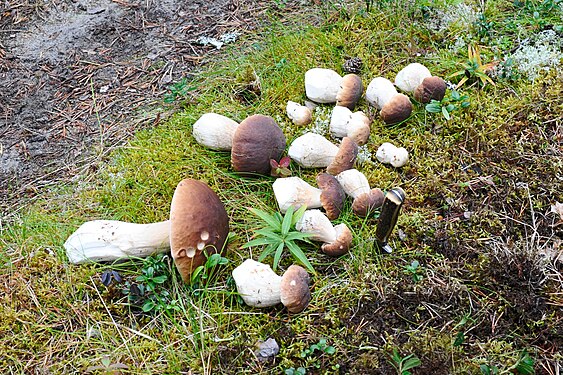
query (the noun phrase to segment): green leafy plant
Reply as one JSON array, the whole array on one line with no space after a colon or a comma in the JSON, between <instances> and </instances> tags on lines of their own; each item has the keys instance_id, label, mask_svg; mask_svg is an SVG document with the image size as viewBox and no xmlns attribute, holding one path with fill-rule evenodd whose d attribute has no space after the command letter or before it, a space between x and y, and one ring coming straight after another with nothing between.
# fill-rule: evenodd
<instances>
[{"instance_id":1,"label":"green leafy plant","mask_svg":"<svg viewBox=\"0 0 563 375\"><path fill-rule=\"evenodd\" d=\"M480 365L480 370L483 375L494 375L513 374L515 373L525 375L530 375L535 374L534 366L535 362L533 358L531 358L528 352L524 349L520 354L517 362L513 365L501 371L497 366L488 364L484 364Z\"/></svg>"},{"instance_id":2,"label":"green leafy plant","mask_svg":"<svg viewBox=\"0 0 563 375\"><path fill-rule=\"evenodd\" d=\"M409 370L419 366L422 364L419 358L412 354L402 357L395 348L391 357L392 363L391 361L392 366L396 369L398 375L409 375L413 374Z\"/></svg>"},{"instance_id":3,"label":"green leafy plant","mask_svg":"<svg viewBox=\"0 0 563 375\"><path fill-rule=\"evenodd\" d=\"M207 287L212 278L214 274L215 269L219 266L223 266L228 264L229 260L218 253L215 253L208 257L205 264L199 266L192 272L190 280L191 289L193 294L197 296L201 293L201 289Z\"/></svg>"},{"instance_id":4,"label":"green leafy plant","mask_svg":"<svg viewBox=\"0 0 563 375\"><path fill-rule=\"evenodd\" d=\"M285 156L280 159L279 163L274 159L270 159L270 163L271 169L270 175L274 177L287 177L291 175L291 171L289 170L289 166L291 162L291 160L289 156Z\"/></svg>"},{"instance_id":5,"label":"green leafy plant","mask_svg":"<svg viewBox=\"0 0 563 375\"><path fill-rule=\"evenodd\" d=\"M129 369L129 367L122 363L112 363L110 357L107 355L105 355L100 359L101 365L91 366L86 369L85 374L94 373L101 373L100 372L107 374L117 374L122 372L120 371Z\"/></svg>"},{"instance_id":6,"label":"green leafy plant","mask_svg":"<svg viewBox=\"0 0 563 375\"><path fill-rule=\"evenodd\" d=\"M171 91L169 93L165 94L164 99L164 103L172 103L180 98L186 97L189 92L196 90L197 87L188 85L188 80L184 77L179 81L173 84L167 88Z\"/></svg>"},{"instance_id":7,"label":"green leafy plant","mask_svg":"<svg viewBox=\"0 0 563 375\"><path fill-rule=\"evenodd\" d=\"M411 275L411 277L414 282L418 282L422 280L423 276L420 272L421 272L421 268L419 263L417 260L413 260L410 265L405 266L405 268L404 272Z\"/></svg>"},{"instance_id":8,"label":"green leafy plant","mask_svg":"<svg viewBox=\"0 0 563 375\"><path fill-rule=\"evenodd\" d=\"M439 101L432 99L430 103L425 106L426 111L432 113L441 113L447 121L451 119L451 112L464 108L466 108L470 106L469 96L465 95L461 95L458 91L452 90L450 95Z\"/></svg>"},{"instance_id":9,"label":"green leafy plant","mask_svg":"<svg viewBox=\"0 0 563 375\"><path fill-rule=\"evenodd\" d=\"M327 344L327 340L326 338L322 338L320 339L319 339L318 343L310 345L309 348L304 349L301 353L301 357L303 358L308 357L314 355L317 351L321 353L322 354L333 355L336 351L335 347L331 346Z\"/></svg>"},{"instance_id":10,"label":"green leafy plant","mask_svg":"<svg viewBox=\"0 0 563 375\"><path fill-rule=\"evenodd\" d=\"M309 238L312 234L299 232L295 228L295 224L302 216L306 209L306 205L295 211L291 205L283 217L279 212L271 214L261 210L253 208L248 208L252 213L260 218L266 225L267 227L256 230L254 237L256 237L242 246L243 249L254 246L266 246L257 260L262 261L269 256L273 254L273 270L276 270L282 255L285 248L287 248L295 259L309 270L310 272L315 273L314 269L303 251L295 241L302 241L310 243Z\"/></svg>"},{"instance_id":11,"label":"green leafy plant","mask_svg":"<svg viewBox=\"0 0 563 375\"><path fill-rule=\"evenodd\" d=\"M498 63L494 61L486 64L482 64L482 61L479 47L471 44L468 47L468 60L462 65L463 69L452 74L450 78L461 76L464 77L457 83L457 88L461 87L466 81L481 82L483 87L488 83L495 85L494 81L486 74Z\"/></svg>"},{"instance_id":12,"label":"green leafy plant","mask_svg":"<svg viewBox=\"0 0 563 375\"><path fill-rule=\"evenodd\" d=\"M163 285L169 278L168 273L169 268L166 260L168 257L164 254L159 254L147 257L143 261L143 265L141 269L141 274L135 278L135 283L126 282L122 292L128 297L129 303L135 306L140 306L144 312L153 312L164 311L169 313L180 309L178 301L172 300L169 292L165 289Z\"/></svg>"},{"instance_id":13,"label":"green leafy plant","mask_svg":"<svg viewBox=\"0 0 563 375\"><path fill-rule=\"evenodd\" d=\"M284 372L285 375L304 375L307 373L305 368L304 367L300 367L296 368L293 367L286 369Z\"/></svg>"}]
</instances>

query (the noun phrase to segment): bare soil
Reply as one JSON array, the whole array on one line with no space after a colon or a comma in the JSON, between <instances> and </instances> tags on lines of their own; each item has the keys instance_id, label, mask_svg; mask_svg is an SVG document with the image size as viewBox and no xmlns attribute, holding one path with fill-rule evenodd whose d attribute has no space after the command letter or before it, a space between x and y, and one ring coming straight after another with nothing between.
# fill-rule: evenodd
<instances>
[{"instance_id":1,"label":"bare soil","mask_svg":"<svg viewBox=\"0 0 563 375\"><path fill-rule=\"evenodd\" d=\"M53 0L49 1L11 0L0 3L0 208L14 207L21 198L29 198L62 178L72 177L84 169L93 168L106 152L127 139L139 129L157 124L167 113L162 108L162 98L171 84L189 75L206 61L206 57L219 51L213 45L201 45L198 39L202 37L217 38L226 33L243 34L256 26L265 13L265 2L233 0L143 0Z\"/></svg>"}]
</instances>

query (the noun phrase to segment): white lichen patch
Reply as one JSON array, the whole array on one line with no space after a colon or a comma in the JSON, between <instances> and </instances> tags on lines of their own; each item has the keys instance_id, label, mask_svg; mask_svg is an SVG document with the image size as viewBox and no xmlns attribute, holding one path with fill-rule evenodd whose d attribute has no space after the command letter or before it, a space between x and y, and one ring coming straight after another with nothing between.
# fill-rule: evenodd
<instances>
[{"instance_id":1,"label":"white lichen patch","mask_svg":"<svg viewBox=\"0 0 563 375\"><path fill-rule=\"evenodd\" d=\"M453 5L449 6L445 9L434 8L430 8L430 15L426 21L426 25L428 28L437 32L442 32L447 30L454 25L459 28L468 29L476 22L479 13L470 5L463 3Z\"/></svg>"},{"instance_id":2,"label":"white lichen patch","mask_svg":"<svg viewBox=\"0 0 563 375\"><path fill-rule=\"evenodd\" d=\"M332 112L332 108L320 106L316 106L313 112L313 120L310 127L306 128L302 133L303 134L311 132L317 134L325 136L329 135L330 121Z\"/></svg>"},{"instance_id":3,"label":"white lichen patch","mask_svg":"<svg viewBox=\"0 0 563 375\"><path fill-rule=\"evenodd\" d=\"M367 146L368 145L366 145L358 147L358 153L356 161L358 165L371 164L375 164L373 160L373 155L369 150Z\"/></svg>"}]
</instances>

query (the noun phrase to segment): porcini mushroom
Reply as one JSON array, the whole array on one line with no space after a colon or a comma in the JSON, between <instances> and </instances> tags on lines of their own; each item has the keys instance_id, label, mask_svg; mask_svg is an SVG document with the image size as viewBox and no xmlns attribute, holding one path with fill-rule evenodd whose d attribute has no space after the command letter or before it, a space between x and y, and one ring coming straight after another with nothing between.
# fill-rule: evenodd
<instances>
[{"instance_id":1,"label":"porcini mushroom","mask_svg":"<svg viewBox=\"0 0 563 375\"><path fill-rule=\"evenodd\" d=\"M447 86L445 82L442 78L435 76L426 77L418 87L414 90L414 96L417 101L421 103L429 103L433 100L441 101L444 97L446 92Z\"/></svg>"},{"instance_id":2,"label":"porcini mushroom","mask_svg":"<svg viewBox=\"0 0 563 375\"><path fill-rule=\"evenodd\" d=\"M257 114L249 117L242 121L237 128L233 137L231 153L231 163L235 171L244 174L256 174L269 175L271 168L270 159L279 160L281 157L286 145L286 140L282 130L272 117Z\"/></svg>"},{"instance_id":3,"label":"porcini mushroom","mask_svg":"<svg viewBox=\"0 0 563 375\"><path fill-rule=\"evenodd\" d=\"M289 157L304 168L326 168L332 161L339 151L339 148L320 134L312 133L309 132L295 139L291 144L288 150Z\"/></svg>"},{"instance_id":4,"label":"porcini mushroom","mask_svg":"<svg viewBox=\"0 0 563 375\"><path fill-rule=\"evenodd\" d=\"M366 217L374 210L382 206L384 198L384 193L378 188L370 188L369 182L363 173L355 169L349 169L337 175L336 178L342 186L346 194L353 198L352 210L357 215L361 217Z\"/></svg>"},{"instance_id":5,"label":"porcini mushroom","mask_svg":"<svg viewBox=\"0 0 563 375\"><path fill-rule=\"evenodd\" d=\"M362 146L367 143L370 132L370 120L364 113L360 111L352 113L348 108L336 105L333 109L329 129L332 135L339 138L346 137L350 137L357 145Z\"/></svg>"},{"instance_id":6,"label":"porcini mushroom","mask_svg":"<svg viewBox=\"0 0 563 375\"><path fill-rule=\"evenodd\" d=\"M403 166L407 163L409 159L409 155L407 150L403 147L399 148L388 142L384 142L378 149L376 153L377 159L382 163L386 164L390 164L394 167L398 168Z\"/></svg>"},{"instance_id":7,"label":"porcini mushroom","mask_svg":"<svg viewBox=\"0 0 563 375\"><path fill-rule=\"evenodd\" d=\"M408 118L412 112L412 105L409 99L406 95L397 92L391 81L381 77L377 77L370 82L366 91L366 98L370 104L381 110L380 115L385 123L389 124L393 124L401 122Z\"/></svg>"},{"instance_id":8,"label":"porcini mushroom","mask_svg":"<svg viewBox=\"0 0 563 375\"><path fill-rule=\"evenodd\" d=\"M321 191L320 200L328 218L333 221L338 218L343 208L345 197L345 192L340 184L333 175L326 173L321 173L316 176L317 185Z\"/></svg>"},{"instance_id":9,"label":"porcini mushroom","mask_svg":"<svg viewBox=\"0 0 563 375\"><path fill-rule=\"evenodd\" d=\"M292 121L295 125L302 126L309 124L312 120L312 113L311 109L306 106L300 104L292 101L288 101L286 108L287 115Z\"/></svg>"},{"instance_id":10,"label":"porcini mushroom","mask_svg":"<svg viewBox=\"0 0 563 375\"><path fill-rule=\"evenodd\" d=\"M305 89L307 97L311 100L317 103L335 103L337 94L340 89L342 78L338 73L331 69L317 68L309 69L305 74Z\"/></svg>"},{"instance_id":11,"label":"porcini mushroom","mask_svg":"<svg viewBox=\"0 0 563 375\"><path fill-rule=\"evenodd\" d=\"M397 73L395 80L395 85L403 91L408 92L414 92L417 87L422 83L424 79L431 76L430 70L423 65L419 63L411 63L406 66Z\"/></svg>"},{"instance_id":12,"label":"porcini mushroom","mask_svg":"<svg viewBox=\"0 0 563 375\"><path fill-rule=\"evenodd\" d=\"M340 256L348 252L352 242L352 233L344 223L333 226L328 217L323 214L320 210L313 209L311 210L306 210L301 218L296 222L296 229L304 233L309 233L313 236L309 238L314 241L318 241L323 242L321 249L324 253L330 256Z\"/></svg>"},{"instance_id":13,"label":"porcini mushroom","mask_svg":"<svg viewBox=\"0 0 563 375\"><path fill-rule=\"evenodd\" d=\"M232 147L232 142L235 131L239 124L235 121L225 116L213 113L204 113L193 125L193 135L198 143L214 150L230 150Z\"/></svg>"},{"instance_id":14,"label":"porcini mushroom","mask_svg":"<svg viewBox=\"0 0 563 375\"><path fill-rule=\"evenodd\" d=\"M184 179L177 186L172 199L170 214L170 246L173 259L180 274L185 282L190 281L191 273L199 266L205 263L207 256L216 253L224 254L226 250L225 244L229 231L229 218L223 204L217 194L203 182L191 179Z\"/></svg>"},{"instance_id":15,"label":"porcini mushroom","mask_svg":"<svg viewBox=\"0 0 563 375\"><path fill-rule=\"evenodd\" d=\"M273 271L270 266L250 259L247 259L232 271L233 278L235 282L237 290L239 294L247 305L260 308L273 306L281 302L280 295L280 286L282 278Z\"/></svg>"},{"instance_id":16,"label":"porcini mushroom","mask_svg":"<svg viewBox=\"0 0 563 375\"><path fill-rule=\"evenodd\" d=\"M353 110L355 106L361 97L363 93L363 84L361 79L358 75L354 74L348 74L343 77L342 78L340 86L336 96L336 102L337 106L343 106Z\"/></svg>"},{"instance_id":17,"label":"porcini mushroom","mask_svg":"<svg viewBox=\"0 0 563 375\"><path fill-rule=\"evenodd\" d=\"M345 170L353 168L353 166L356 160L358 152L358 146L352 139L348 137L344 137L339 148L338 152L334 158L331 162L327 167L327 173L332 175L336 175L340 173Z\"/></svg>"},{"instance_id":18,"label":"porcini mushroom","mask_svg":"<svg viewBox=\"0 0 563 375\"><path fill-rule=\"evenodd\" d=\"M309 275L303 267L296 265L291 265L281 277L280 290L280 300L290 313L300 313L308 306L311 296L309 285L310 279Z\"/></svg>"}]
</instances>

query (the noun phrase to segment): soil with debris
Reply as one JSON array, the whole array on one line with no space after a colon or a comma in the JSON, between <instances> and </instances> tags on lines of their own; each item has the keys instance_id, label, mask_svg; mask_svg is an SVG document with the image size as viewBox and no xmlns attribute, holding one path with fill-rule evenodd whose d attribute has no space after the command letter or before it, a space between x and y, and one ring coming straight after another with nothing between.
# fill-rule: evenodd
<instances>
[{"instance_id":1,"label":"soil with debris","mask_svg":"<svg viewBox=\"0 0 563 375\"><path fill-rule=\"evenodd\" d=\"M53 0L49 1L11 0L0 3L0 209L5 209L21 198L28 198L55 182L75 175L84 169L93 168L106 152L130 137L138 129L158 123L164 113L157 109L171 84L191 74L209 55L217 52L217 41L227 34L233 39L256 26L265 13L265 4L258 1L222 0L143 0Z\"/></svg>"}]
</instances>

